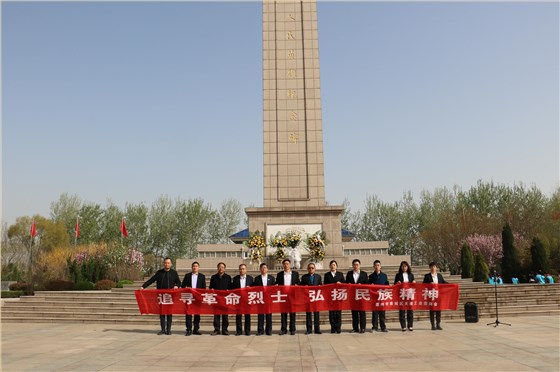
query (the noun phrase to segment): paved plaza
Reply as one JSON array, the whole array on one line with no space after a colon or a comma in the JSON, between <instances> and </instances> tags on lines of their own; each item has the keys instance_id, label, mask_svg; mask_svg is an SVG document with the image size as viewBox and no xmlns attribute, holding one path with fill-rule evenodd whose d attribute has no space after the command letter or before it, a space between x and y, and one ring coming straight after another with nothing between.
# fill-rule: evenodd
<instances>
[{"instance_id":1,"label":"paved plaza","mask_svg":"<svg viewBox=\"0 0 560 372\"><path fill-rule=\"evenodd\" d=\"M481 319L477 324L456 320L443 322L444 331L430 331L428 321L416 321L414 332L401 332L397 324L389 324L389 333L350 334L347 329L341 334L304 335L301 327L295 336L279 336L276 331L272 336L209 336L210 329L202 329L204 335L185 337L181 326L177 326L171 336L157 336L157 329L150 326L101 324L38 324L2 323L2 371L182 371L186 370L201 371L409 371L554 371L560 370L559 353L559 316L538 316L500 319L513 325L485 326L494 319Z\"/></svg>"}]
</instances>

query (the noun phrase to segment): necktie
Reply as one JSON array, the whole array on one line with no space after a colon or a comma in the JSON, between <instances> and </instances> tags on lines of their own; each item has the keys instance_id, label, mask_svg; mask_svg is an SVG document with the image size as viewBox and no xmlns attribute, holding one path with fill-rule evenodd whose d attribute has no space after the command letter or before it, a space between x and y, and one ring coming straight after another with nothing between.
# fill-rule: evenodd
<instances>
[{"instance_id":1,"label":"necktie","mask_svg":"<svg viewBox=\"0 0 560 372\"><path fill-rule=\"evenodd\" d=\"M312 274L310 277L310 281L313 286L314 283L314 277Z\"/></svg>"}]
</instances>

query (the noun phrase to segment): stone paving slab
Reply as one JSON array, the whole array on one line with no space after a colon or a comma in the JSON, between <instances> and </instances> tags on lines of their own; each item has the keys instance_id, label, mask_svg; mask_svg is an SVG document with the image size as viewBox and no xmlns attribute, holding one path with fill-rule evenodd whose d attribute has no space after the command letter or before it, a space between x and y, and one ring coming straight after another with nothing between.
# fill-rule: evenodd
<instances>
[{"instance_id":1,"label":"stone paving slab","mask_svg":"<svg viewBox=\"0 0 560 372\"><path fill-rule=\"evenodd\" d=\"M209 336L211 329L202 329L204 335L185 337L183 330L177 327L171 336L157 336L157 329L144 325L21 323L2 323L1 371L186 371L273 371L494 371L560 371L560 316L537 316L500 319L513 325L487 326L488 320L470 324L459 320L443 322L444 331L430 331L429 322L417 321L414 332L401 332L397 324L389 324L389 333L350 334L348 329L341 334L304 335L300 329L295 336L278 336L278 330L271 336Z\"/></svg>"}]
</instances>

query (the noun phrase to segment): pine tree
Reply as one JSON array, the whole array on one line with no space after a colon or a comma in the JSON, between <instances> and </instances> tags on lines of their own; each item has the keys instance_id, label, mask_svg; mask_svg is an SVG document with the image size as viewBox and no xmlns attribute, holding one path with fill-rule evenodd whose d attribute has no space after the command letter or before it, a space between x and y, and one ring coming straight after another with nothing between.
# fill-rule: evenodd
<instances>
[{"instance_id":1,"label":"pine tree","mask_svg":"<svg viewBox=\"0 0 560 372\"><path fill-rule=\"evenodd\" d=\"M530 247L531 252L532 262L532 269L534 272L541 271L544 273L548 272L548 261L546 251L542 243L538 237L534 237L532 241L531 248Z\"/></svg>"},{"instance_id":2,"label":"pine tree","mask_svg":"<svg viewBox=\"0 0 560 372\"><path fill-rule=\"evenodd\" d=\"M474 258L470 246L466 243L464 243L461 248L461 278L472 278L474 274Z\"/></svg>"},{"instance_id":3,"label":"pine tree","mask_svg":"<svg viewBox=\"0 0 560 372\"><path fill-rule=\"evenodd\" d=\"M502 234L502 239L503 255L501 268L502 270L502 277L504 278L504 282L508 282L511 283L511 278L519 273L520 269L520 263L518 255L516 249L514 245L514 238L510 225L506 224L503 229Z\"/></svg>"},{"instance_id":4,"label":"pine tree","mask_svg":"<svg viewBox=\"0 0 560 372\"><path fill-rule=\"evenodd\" d=\"M485 259L481 252L477 252L475 256L474 274L473 279L474 282L482 282L486 283L488 278L489 269Z\"/></svg>"}]
</instances>

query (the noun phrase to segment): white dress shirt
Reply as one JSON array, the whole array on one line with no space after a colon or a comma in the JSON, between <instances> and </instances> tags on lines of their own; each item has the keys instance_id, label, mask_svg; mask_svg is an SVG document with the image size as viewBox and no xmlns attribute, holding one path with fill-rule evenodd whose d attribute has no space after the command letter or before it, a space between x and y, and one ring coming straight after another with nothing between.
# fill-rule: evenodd
<instances>
[{"instance_id":1,"label":"white dress shirt","mask_svg":"<svg viewBox=\"0 0 560 372\"><path fill-rule=\"evenodd\" d=\"M194 274L193 272L192 276L191 285L192 288L197 288L197 286L198 274Z\"/></svg>"},{"instance_id":2,"label":"white dress shirt","mask_svg":"<svg viewBox=\"0 0 560 372\"><path fill-rule=\"evenodd\" d=\"M408 273L404 272L402 274L403 279L403 283L407 283L409 282Z\"/></svg>"},{"instance_id":3,"label":"white dress shirt","mask_svg":"<svg viewBox=\"0 0 560 372\"><path fill-rule=\"evenodd\" d=\"M291 284L292 273L291 271L289 272L284 272L284 285L286 286L290 286Z\"/></svg>"},{"instance_id":4,"label":"white dress shirt","mask_svg":"<svg viewBox=\"0 0 560 372\"><path fill-rule=\"evenodd\" d=\"M359 272L354 271L353 273L354 283L357 283L359 278L360 272L358 271Z\"/></svg>"},{"instance_id":5,"label":"white dress shirt","mask_svg":"<svg viewBox=\"0 0 560 372\"><path fill-rule=\"evenodd\" d=\"M263 284L263 286L267 286L267 276L269 275L261 275Z\"/></svg>"},{"instance_id":6,"label":"white dress shirt","mask_svg":"<svg viewBox=\"0 0 560 372\"><path fill-rule=\"evenodd\" d=\"M246 286L246 276L240 276L240 288L245 288Z\"/></svg>"}]
</instances>

